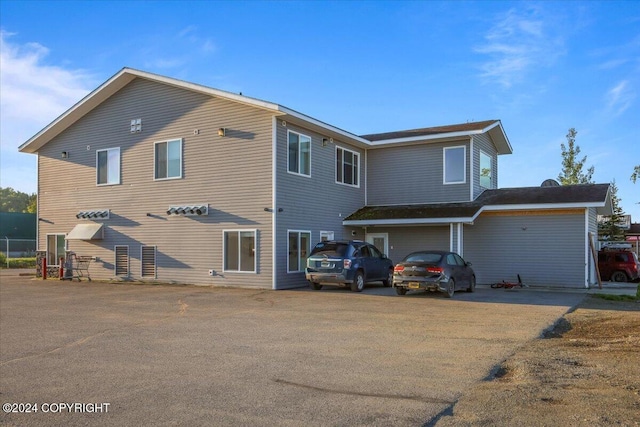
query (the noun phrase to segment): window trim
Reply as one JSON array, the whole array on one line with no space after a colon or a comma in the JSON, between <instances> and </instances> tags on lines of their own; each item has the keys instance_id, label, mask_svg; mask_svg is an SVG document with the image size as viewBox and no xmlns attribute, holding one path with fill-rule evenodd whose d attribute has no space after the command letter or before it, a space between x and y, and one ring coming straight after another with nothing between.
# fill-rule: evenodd
<instances>
[{"instance_id":1,"label":"window trim","mask_svg":"<svg viewBox=\"0 0 640 427\"><path fill-rule=\"evenodd\" d=\"M294 131L288 129L287 132L287 171L289 174L306 177L310 178L312 174L312 160L311 162L312 154L312 139L310 136ZM300 157L302 150L300 150L300 138L301 136L309 139L309 161L308 159L309 167L309 175L299 172L300 168ZM298 135L298 172L292 171L290 169L289 139L291 133Z\"/></svg>"},{"instance_id":2,"label":"window trim","mask_svg":"<svg viewBox=\"0 0 640 427\"><path fill-rule=\"evenodd\" d=\"M467 171L466 169L467 155L466 153L467 149L466 145L457 145L459 146L443 147L443 185L462 184L466 184ZM462 164L463 172L463 177L462 181L455 181L447 182L447 165L446 161L447 157L447 150L460 149L458 148L463 148L463 166Z\"/></svg>"},{"instance_id":3,"label":"window trim","mask_svg":"<svg viewBox=\"0 0 640 427\"><path fill-rule=\"evenodd\" d=\"M361 155L359 152L340 146L336 145L335 150L335 182L338 184L347 186L355 188L360 188L360 181L361 163L360 161ZM344 151L347 151L357 156L357 173L355 176L357 179L357 184L351 184L344 182ZM342 170L342 181L338 181L338 164L337 166L338 158L338 150L343 150L343 155L341 160Z\"/></svg>"},{"instance_id":4,"label":"window trim","mask_svg":"<svg viewBox=\"0 0 640 427\"><path fill-rule=\"evenodd\" d=\"M483 150L479 150L479 172L478 183L481 188L489 189L494 188L493 185L493 157L484 151ZM490 163L489 186L487 187L482 185L482 157L483 155L489 158Z\"/></svg>"},{"instance_id":5,"label":"window trim","mask_svg":"<svg viewBox=\"0 0 640 427\"><path fill-rule=\"evenodd\" d=\"M297 273L304 272L306 267L306 257L303 259L300 252L301 244L301 234L306 233L308 236L308 241L307 254L309 254L311 250L311 242L312 234L310 230L296 230L292 229L287 231L287 273ZM289 255L290 251L289 242L290 242L289 238L291 233L297 233L298 257L298 270L291 270L290 261L290 257Z\"/></svg>"},{"instance_id":6,"label":"window trim","mask_svg":"<svg viewBox=\"0 0 640 427\"><path fill-rule=\"evenodd\" d=\"M120 147L111 147L113 148L99 149L96 150L96 186L104 186L121 185L121 152ZM109 164L108 160L110 151L117 151L118 155L118 165L117 182L109 182ZM99 177L99 152L107 152L107 182L103 183L98 183Z\"/></svg>"},{"instance_id":7,"label":"window trim","mask_svg":"<svg viewBox=\"0 0 640 427\"><path fill-rule=\"evenodd\" d=\"M253 274L257 274L258 258L258 229L223 229L222 232L222 269L223 273ZM238 239L241 232L249 232L253 233L254 245L254 256L253 269L252 271L244 270L229 270L225 268L226 262L226 256L227 252L226 243L226 238L225 240L226 233L232 233L238 233ZM241 264L241 245L239 240L238 249L238 268Z\"/></svg>"},{"instance_id":8,"label":"window trim","mask_svg":"<svg viewBox=\"0 0 640 427\"><path fill-rule=\"evenodd\" d=\"M153 152L154 166L154 181L164 181L169 180L182 179L183 175L183 163L184 157L183 146L183 138L173 138L175 139L170 139L159 141L154 142ZM179 161L180 168L178 176L165 177L157 178L157 144L167 143L167 156L168 158L168 147L169 143L174 141L178 141L180 146L180 163ZM168 176L169 163L167 158L167 170L166 172Z\"/></svg>"}]
</instances>

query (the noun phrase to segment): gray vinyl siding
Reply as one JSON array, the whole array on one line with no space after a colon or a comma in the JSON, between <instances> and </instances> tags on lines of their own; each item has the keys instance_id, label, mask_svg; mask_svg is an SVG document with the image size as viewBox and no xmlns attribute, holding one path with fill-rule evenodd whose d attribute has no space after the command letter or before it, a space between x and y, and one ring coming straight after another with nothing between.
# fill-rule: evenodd
<instances>
[{"instance_id":1,"label":"gray vinyl siding","mask_svg":"<svg viewBox=\"0 0 640 427\"><path fill-rule=\"evenodd\" d=\"M492 158L492 174L491 189L495 189L498 188L498 164L497 149L487 134L482 134L473 136L473 167L472 171L473 177L473 199L477 198L486 188L480 187L480 150Z\"/></svg>"},{"instance_id":2,"label":"gray vinyl siding","mask_svg":"<svg viewBox=\"0 0 640 427\"><path fill-rule=\"evenodd\" d=\"M504 280L516 282L518 273L526 284L534 286L559 286L580 288L585 286L585 252L586 248L585 217L584 213L580 214L490 216L482 215L471 225L464 225L464 259L472 262L478 284L490 284Z\"/></svg>"},{"instance_id":3,"label":"gray vinyl siding","mask_svg":"<svg viewBox=\"0 0 640 427\"><path fill-rule=\"evenodd\" d=\"M388 227L390 228L380 227L370 228L368 231L378 233L388 233L389 257L394 263L398 263L409 253L421 250L449 250L450 246L450 226L444 226Z\"/></svg>"},{"instance_id":4,"label":"gray vinyl siding","mask_svg":"<svg viewBox=\"0 0 640 427\"><path fill-rule=\"evenodd\" d=\"M470 158L469 139L445 143L429 144L373 149L368 150L368 205L392 205L470 201L470 185L469 166ZM466 183L443 185L443 148L448 147L466 145Z\"/></svg>"},{"instance_id":5,"label":"gray vinyl siding","mask_svg":"<svg viewBox=\"0 0 640 427\"><path fill-rule=\"evenodd\" d=\"M285 127L279 118L276 125L277 145L276 211L282 208L282 212L275 212L277 232L276 287L280 289L307 286L304 273L287 273L288 241L287 230L296 230L311 231L311 244L312 248L320 239L320 231L333 231L335 239L364 239L364 233L356 228L357 236L351 236L351 230L342 225L343 218L365 205L364 184L366 161L364 151L337 140L322 147L322 140L324 136L288 122ZM288 129L311 137L311 177L301 176L288 173L287 154L288 147L287 138ZM336 183L336 145L360 153L360 187L357 188Z\"/></svg>"},{"instance_id":6,"label":"gray vinyl siding","mask_svg":"<svg viewBox=\"0 0 640 427\"><path fill-rule=\"evenodd\" d=\"M38 155L39 217L39 247L45 249L47 233L68 233L75 225L87 221L74 218L78 211L90 209L111 209L110 219L105 220L104 241L69 241L68 247L80 255L96 256L100 260L91 264L91 276L102 280L114 277L114 246L129 245L131 279L139 279L141 275L141 246L157 246L157 281L225 285L270 288L272 283L272 214L263 210L272 204L272 115L264 110L137 78L43 147ZM223 232L227 229L257 230L257 274L223 272ZM183 138L182 179L154 181L154 142ZM96 186L96 150L121 147L121 184L112 186ZM167 216L166 211L170 205L196 204L209 204L209 216ZM142 118L142 133L130 133L130 120ZM219 137L217 131L221 126L227 129L226 137ZM60 159L61 150L69 152L69 159ZM214 277L209 277L209 270L214 270Z\"/></svg>"},{"instance_id":7,"label":"gray vinyl siding","mask_svg":"<svg viewBox=\"0 0 640 427\"><path fill-rule=\"evenodd\" d=\"M587 219L588 223L587 228L587 234L593 243L596 250L598 249L598 232L597 213L597 209L592 207L587 209ZM590 246L588 249L589 253L587 257L588 261L588 277L589 285L593 285L597 284L597 275L596 266L597 260L595 260L591 252ZM593 237L591 237L589 233L592 233Z\"/></svg>"}]
</instances>

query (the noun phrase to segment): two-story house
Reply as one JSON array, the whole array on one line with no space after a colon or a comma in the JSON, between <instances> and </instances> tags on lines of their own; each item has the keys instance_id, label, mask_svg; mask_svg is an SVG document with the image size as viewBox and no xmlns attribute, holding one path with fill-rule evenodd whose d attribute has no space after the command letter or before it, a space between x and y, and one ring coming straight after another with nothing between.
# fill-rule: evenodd
<instances>
[{"instance_id":1,"label":"two-story house","mask_svg":"<svg viewBox=\"0 0 640 427\"><path fill-rule=\"evenodd\" d=\"M367 239L397 261L412 250L424 248L451 249L473 262L480 284L514 277L518 272L531 284L586 286L595 277L589 255L589 232L596 232L595 215L610 211L608 185L498 189L498 156L513 152L500 121L496 120L372 135L358 136L280 105L142 71L124 68L21 146L19 151L38 154L38 246L47 253L48 263L55 263L67 251L96 257L91 267L92 277L282 289L304 285L305 258L315 243L324 239Z\"/></svg>"}]
</instances>

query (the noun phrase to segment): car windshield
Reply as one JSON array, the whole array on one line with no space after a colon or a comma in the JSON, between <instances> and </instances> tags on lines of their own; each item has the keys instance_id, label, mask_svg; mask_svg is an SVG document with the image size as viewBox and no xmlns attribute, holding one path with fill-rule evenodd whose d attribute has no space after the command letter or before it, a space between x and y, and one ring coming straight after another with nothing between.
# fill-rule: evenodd
<instances>
[{"instance_id":1,"label":"car windshield","mask_svg":"<svg viewBox=\"0 0 640 427\"><path fill-rule=\"evenodd\" d=\"M435 264L439 263L442 258L442 255L438 253L433 253L421 252L419 253L414 253L409 255L405 258L404 262L425 263L431 264Z\"/></svg>"},{"instance_id":2,"label":"car windshield","mask_svg":"<svg viewBox=\"0 0 640 427\"><path fill-rule=\"evenodd\" d=\"M316 245L312 252L310 256L319 255L324 255L332 257L345 257L348 248L348 244L344 243L328 242L321 242Z\"/></svg>"}]
</instances>

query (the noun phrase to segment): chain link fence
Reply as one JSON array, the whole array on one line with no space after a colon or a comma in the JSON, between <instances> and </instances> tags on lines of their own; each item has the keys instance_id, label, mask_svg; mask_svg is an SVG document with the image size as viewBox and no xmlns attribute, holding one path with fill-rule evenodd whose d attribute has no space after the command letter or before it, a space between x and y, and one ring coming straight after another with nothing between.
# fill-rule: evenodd
<instances>
[{"instance_id":1,"label":"chain link fence","mask_svg":"<svg viewBox=\"0 0 640 427\"><path fill-rule=\"evenodd\" d=\"M0 239L0 252L5 258L6 266L8 269L11 259L20 258L31 258L36 256L36 247L37 243L35 239L16 239L5 237Z\"/></svg>"}]
</instances>

